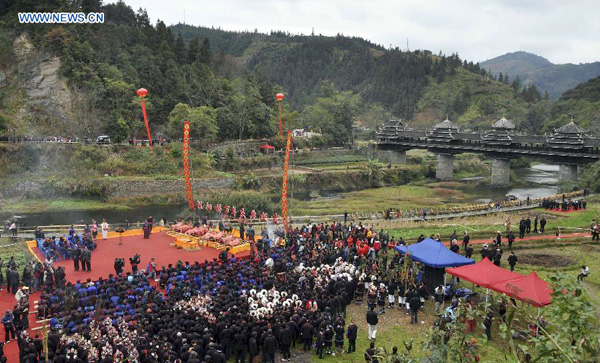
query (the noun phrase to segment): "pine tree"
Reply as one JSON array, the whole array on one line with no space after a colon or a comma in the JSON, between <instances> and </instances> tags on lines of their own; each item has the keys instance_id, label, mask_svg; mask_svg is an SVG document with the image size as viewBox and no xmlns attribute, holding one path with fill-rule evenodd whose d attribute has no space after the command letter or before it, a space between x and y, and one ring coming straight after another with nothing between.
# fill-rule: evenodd
<instances>
[{"instance_id":1,"label":"pine tree","mask_svg":"<svg viewBox=\"0 0 600 363\"><path fill-rule=\"evenodd\" d=\"M181 33L179 33L175 44L175 48L174 50L176 61L180 64L185 64L186 62L186 51L184 42Z\"/></svg>"},{"instance_id":2,"label":"pine tree","mask_svg":"<svg viewBox=\"0 0 600 363\"><path fill-rule=\"evenodd\" d=\"M187 59L189 63L193 63L199 61L199 43L198 38L195 37L190 41L189 46L188 55Z\"/></svg>"},{"instance_id":3,"label":"pine tree","mask_svg":"<svg viewBox=\"0 0 600 363\"><path fill-rule=\"evenodd\" d=\"M519 76L517 75L515 79L512 83L511 86L513 89L513 90L517 91L521 88L521 84Z\"/></svg>"},{"instance_id":4,"label":"pine tree","mask_svg":"<svg viewBox=\"0 0 600 363\"><path fill-rule=\"evenodd\" d=\"M202 44L202 45L199 51L199 61L200 63L209 65L211 62L212 55L210 49L210 42L208 38L204 38Z\"/></svg>"}]
</instances>

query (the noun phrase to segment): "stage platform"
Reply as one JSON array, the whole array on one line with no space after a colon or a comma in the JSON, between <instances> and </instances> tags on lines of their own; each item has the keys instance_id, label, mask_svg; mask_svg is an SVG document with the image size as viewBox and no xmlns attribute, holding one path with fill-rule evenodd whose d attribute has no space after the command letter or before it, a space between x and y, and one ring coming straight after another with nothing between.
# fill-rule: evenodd
<instances>
[{"instance_id":1,"label":"stage platform","mask_svg":"<svg viewBox=\"0 0 600 363\"><path fill-rule=\"evenodd\" d=\"M123 258L126 264L123 272L131 272L131 266L128 259L139 253L141 262L138 269L145 269L153 256L156 261L158 269L169 264L175 265L179 260L192 264L196 262L203 263L218 257L220 250L205 246L196 251L188 251L171 246L175 239L164 232L156 232L151 234L150 239L144 239L142 234L124 237L121 246L119 237L114 237L104 240L100 238L96 241L98 246L96 250L92 252L91 272L75 271L73 260L54 261L54 267L64 266L66 273L67 281L73 282L80 281L85 281L89 278L96 280L101 277L105 278L110 274L115 274L114 265L115 258ZM245 258L251 255L249 251L234 254L236 258ZM32 248L33 253L41 260L45 258L37 248Z\"/></svg>"}]
</instances>

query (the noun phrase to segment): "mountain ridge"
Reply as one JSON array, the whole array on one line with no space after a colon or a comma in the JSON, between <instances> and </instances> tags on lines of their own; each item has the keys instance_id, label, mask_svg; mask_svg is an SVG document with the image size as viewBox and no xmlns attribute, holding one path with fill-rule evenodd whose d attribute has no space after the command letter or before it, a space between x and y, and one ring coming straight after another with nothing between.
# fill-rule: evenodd
<instances>
[{"instance_id":1,"label":"mountain ridge","mask_svg":"<svg viewBox=\"0 0 600 363\"><path fill-rule=\"evenodd\" d=\"M584 63L575 64L571 63L561 64L554 64L544 57L531 53L523 51L507 53L480 63L481 66L495 75L504 74L508 74L511 79L519 78L522 84L526 86L533 84L542 92L548 92L549 97L554 101L558 100L563 93L574 88L578 85L596 77L600 76L600 62Z\"/></svg>"}]
</instances>

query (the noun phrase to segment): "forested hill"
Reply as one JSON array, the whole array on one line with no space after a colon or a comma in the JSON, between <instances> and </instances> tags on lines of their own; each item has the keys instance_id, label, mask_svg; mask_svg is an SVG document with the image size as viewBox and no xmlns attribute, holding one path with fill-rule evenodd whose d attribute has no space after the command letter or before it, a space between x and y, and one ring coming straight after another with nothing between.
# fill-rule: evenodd
<instances>
[{"instance_id":1,"label":"forested hill","mask_svg":"<svg viewBox=\"0 0 600 363\"><path fill-rule=\"evenodd\" d=\"M506 76L499 80L489 74L477 64L460 59L458 55L436 55L427 50L408 52L397 49L389 49L357 37L310 35L292 35L282 32L272 32L268 35L255 32L233 32L210 28L179 24L169 27L174 34L180 34L185 43L196 39L206 39L217 57L234 59L248 70L264 74L272 82L282 86L289 96L288 100L293 107L302 110L320 97L324 80L330 81L336 89L359 95L368 106L365 119L381 113L376 111L380 107L397 117L428 125L447 116L463 125L475 128L488 127L492 121L503 116L509 117L525 129L541 128L546 121L551 102L543 100L535 86L527 87Z\"/></svg>"},{"instance_id":2,"label":"forested hill","mask_svg":"<svg viewBox=\"0 0 600 363\"><path fill-rule=\"evenodd\" d=\"M519 77L520 81L526 85L533 84L537 86L541 92L548 92L549 96L552 100L557 100L566 91L575 87L579 84L587 81L593 78L600 76L600 62L587 63L583 64L553 64L545 58L529 53L520 51L518 52L510 53L482 62L482 66L496 76L500 74L507 75L513 79Z\"/></svg>"},{"instance_id":3,"label":"forested hill","mask_svg":"<svg viewBox=\"0 0 600 363\"><path fill-rule=\"evenodd\" d=\"M180 138L182 119L192 121L193 137L210 142L227 139L272 137L276 135L277 106L273 96L278 91L286 92L285 113L286 127L310 126L323 133L327 142L341 145L351 138L353 124L360 123L373 129L387 119L396 116L428 126L447 116L463 125L474 128L487 127L501 116L507 116L523 129L535 131L544 127L549 115L549 104L534 87L523 88L519 83L508 79L496 80L475 64L461 59L456 55L435 55L428 51L405 52L398 49L387 49L363 39L343 36L328 37L317 35L297 36L278 31L268 35L254 32L231 32L215 29L179 25L168 28L162 21L152 25L144 9L135 10L121 2L105 4L98 0L75 2L67 0L38 1L16 0L7 8L0 9L0 132L27 135L95 136L106 132L116 140L144 136L140 113L140 103L134 92L139 87L147 87L149 118L155 134ZM16 16L17 11L104 11L106 23L94 25L19 25Z\"/></svg>"},{"instance_id":4,"label":"forested hill","mask_svg":"<svg viewBox=\"0 0 600 363\"><path fill-rule=\"evenodd\" d=\"M321 81L328 80L339 90L361 94L363 100L368 103L378 103L397 117L409 119L414 117L418 101L424 89L432 79L439 83L456 74L457 69L461 68L480 75L486 74L478 65L461 60L458 55L444 56L434 56L430 51L403 52L398 49L387 49L358 37L309 35L292 35L282 32L273 32L269 35L252 32L231 32L210 28L178 24L170 28L174 34L181 34L184 41L189 42L196 38L207 39L215 53L237 57L246 64L246 69L264 74L273 82L282 86L289 95L288 101L293 107L301 109L315 102L320 93Z\"/></svg>"},{"instance_id":5,"label":"forested hill","mask_svg":"<svg viewBox=\"0 0 600 363\"><path fill-rule=\"evenodd\" d=\"M549 126L558 126L565 123L569 118L573 117L577 123L596 134L600 134L600 76L581 84L574 88L564 93L558 101L554 105L552 112L552 122L549 123Z\"/></svg>"}]
</instances>

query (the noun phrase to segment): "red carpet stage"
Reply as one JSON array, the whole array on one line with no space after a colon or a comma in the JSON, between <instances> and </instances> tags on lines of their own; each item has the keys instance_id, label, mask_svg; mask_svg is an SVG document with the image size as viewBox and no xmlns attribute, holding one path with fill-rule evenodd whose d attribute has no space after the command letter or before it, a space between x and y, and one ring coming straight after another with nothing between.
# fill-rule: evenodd
<instances>
[{"instance_id":1,"label":"red carpet stage","mask_svg":"<svg viewBox=\"0 0 600 363\"><path fill-rule=\"evenodd\" d=\"M54 267L65 266L67 281L71 282L84 281L90 278L94 281L101 277L106 278L110 274L115 274L114 265L115 258L124 258L126 263L124 270L125 273L132 270L128 259L138 253L142 259L138 269L146 269L151 257L155 258L158 269L169 264L176 264L178 260L189 261L191 265L196 261L203 264L205 260L210 261L214 258L218 258L220 251L210 247L202 247L197 251L187 251L171 246L174 240L164 232L158 232L151 235L150 239L143 239L143 235L127 237L123 237L123 244L119 245L119 238L97 239L97 250L92 251L91 272L75 271L72 259L54 262ZM244 258L249 256L251 252L247 251L235 255L236 258ZM43 261L44 257L37 248L33 248L34 253Z\"/></svg>"}]
</instances>

